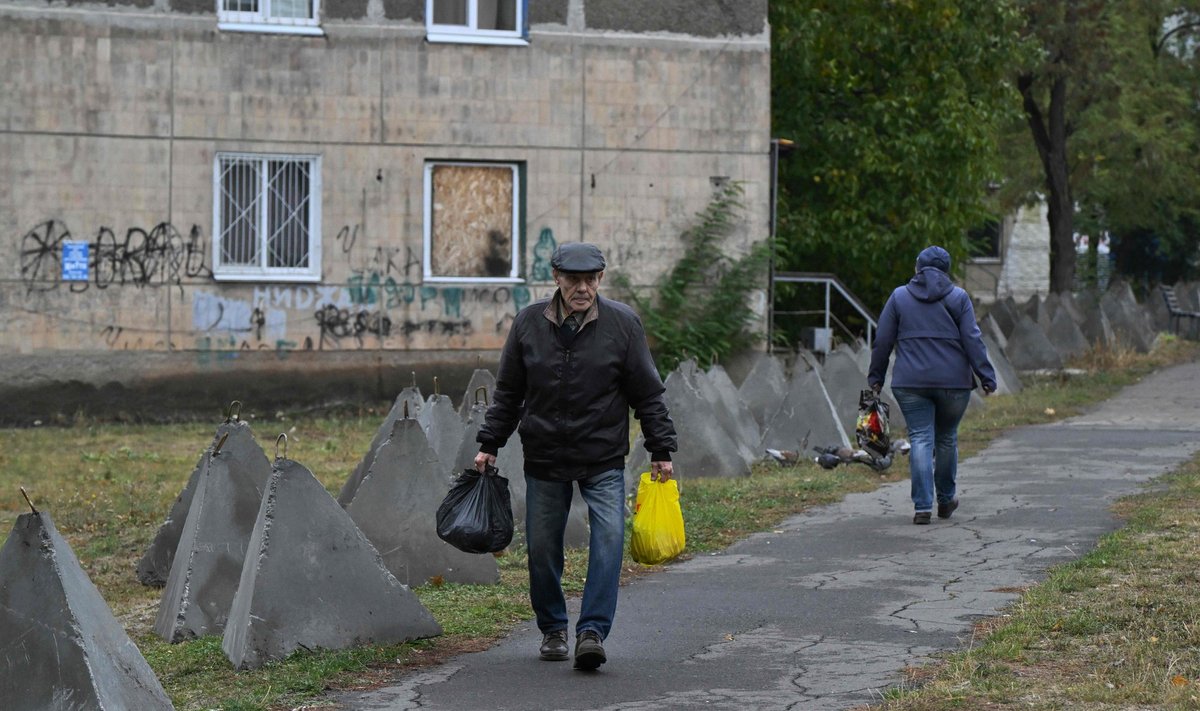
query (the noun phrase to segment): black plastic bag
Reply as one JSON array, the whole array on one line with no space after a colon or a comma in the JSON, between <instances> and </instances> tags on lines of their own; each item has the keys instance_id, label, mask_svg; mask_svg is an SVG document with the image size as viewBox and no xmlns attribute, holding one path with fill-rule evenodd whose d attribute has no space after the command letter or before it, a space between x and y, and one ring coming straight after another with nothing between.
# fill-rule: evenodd
<instances>
[{"instance_id":1,"label":"black plastic bag","mask_svg":"<svg viewBox=\"0 0 1200 711\"><path fill-rule=\"evenodd\" d=\"M877 393L870 389L865 389L860 392L859 410L856 422L856 440L859 446L879 459L888 456L891 447L888 404L881 401Z\"/></svg>"},{"instance_id":2,"label":"black plastic bag","mask_svg":"<svg viewBox=\"0 0 1200 711\"><path fill-rule=\"evenodd\" d=\"M505 549L513 538L514 526L508 480L500 475L496 468L488 466L483 474L472 468L465 469L456 477L450 490L436 511L437 536L459 550L470 553L493 553Z\"/></svg>"}]
</instances>

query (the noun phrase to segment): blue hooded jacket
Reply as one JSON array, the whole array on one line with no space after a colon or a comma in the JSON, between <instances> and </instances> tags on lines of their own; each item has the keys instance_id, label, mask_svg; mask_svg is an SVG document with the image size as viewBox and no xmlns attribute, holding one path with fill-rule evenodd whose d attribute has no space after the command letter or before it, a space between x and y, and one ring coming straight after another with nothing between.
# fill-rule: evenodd
<instances>
[{"instance_id":1,"label":"blue hooded jacket","mask_svg":"<svg viewBox=\"0 0 1200 711\"><path fill-rule=\"evenodd\" d=\"M941 247L929 247L921 252L917 262L917 273L907 284L894 290L882 312L873 346L868 381L871 386L883 387L892 348L897 352L891 387L971 389L975 388L974 375L989 392L996 389L995 372L991 364L976 321L971 300L963 289L953 285L948 275L950 261L949 254Z\"/></svg>"}]
</instances>

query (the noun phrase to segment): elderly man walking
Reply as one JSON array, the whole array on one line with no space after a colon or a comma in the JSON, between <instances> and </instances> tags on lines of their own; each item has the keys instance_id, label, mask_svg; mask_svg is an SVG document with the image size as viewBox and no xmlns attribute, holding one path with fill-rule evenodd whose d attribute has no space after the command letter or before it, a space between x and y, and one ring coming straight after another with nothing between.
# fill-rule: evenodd
<instances>
[{"instance_id":1,"label":"elderly man walking","mask_svg":"<svg viewBox=\"0 0 1200 711\"><path fill-rule=\"evenodd\" d=\"M641 320L627 305L598 296L606 264L600 249L588 243L566 243L556 249L551 260L557 290L551 298L529 305L516 316L502 353L493 400L477 438L481 449L474 462L479 471L495 463L496 455L518 426L525 457L527 536L531 602L543 638L540 659L559 662L569 658L567 609L561 584L564 562L564 534L575 483L589 510L590 536L588 567L581 612L576 624L575 669L594 670L607 660L603 644L614 619L623 552L624 516L624 459L629 450L629 408L640 421L655 480L667 480L673 475L670 453L676 450L676 435L663 398L664 387L651 358Z\"/></svg>"}]
</instances>

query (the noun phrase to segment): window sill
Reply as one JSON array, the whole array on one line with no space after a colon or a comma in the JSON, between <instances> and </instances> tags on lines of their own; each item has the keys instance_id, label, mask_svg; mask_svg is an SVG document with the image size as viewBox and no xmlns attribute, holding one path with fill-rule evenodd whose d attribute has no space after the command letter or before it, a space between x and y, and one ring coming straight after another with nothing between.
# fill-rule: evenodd
<instances>
[{"instance_id":1,"label":"window sill","mask_svg":"<svg viewBox=\"0 0 1200 711\"><path fill-rule=\"evenodd\" d=\"M223 272L214 270L213 279L219 282L284 282L307 283L318 283L322 280L319 274L303 273L257 272Z\"/></svg>"},{"instance_id":2,"label":"window sill","mask_svg":"<svg viewBox=\"0 0 1200 711\"><path fill-rule=\"evenodd\" d=\"M525 279L518 277L463 277L433 276L425 275L423 279L424 283L457 284L525 284Z\"/></svg>"},{"instance_id":3,"label":"window sill","mask_svg":"<svg viewBox=\"0 0 1200 711\"><path fill-rule=\"evenodd\" d=\"M218 22L217 27L220 31L268 34L286 34L308 36L325 36L324 30L319 26L313 25L294 25L270 23L224 22Z\"/></svg>"},{"instance_id":4,"label":"window sill","mask_svg":"<svg viewBox=\"0 0 1200 711\"><path fill-rule=\"evenodd\" d=\"M493 36L469 33L428 32L426 36L427 41L431 43L464 44L473 44L507 46L529 46L529 42L526 38L518 36Z\"/></svg>"}]
</instances>

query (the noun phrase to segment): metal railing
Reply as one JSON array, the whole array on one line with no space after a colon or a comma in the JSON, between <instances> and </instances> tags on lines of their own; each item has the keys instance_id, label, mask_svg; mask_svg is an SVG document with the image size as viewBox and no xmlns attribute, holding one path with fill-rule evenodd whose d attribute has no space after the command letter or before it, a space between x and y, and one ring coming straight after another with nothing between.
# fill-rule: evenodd
<instances>
[{"instance_id":1,"label":"metal railing","mask_svg":"<svg viewBox=\"0 0 1200 711\"><path fill-rule=\"evenodd\" d=\"M840 280L836 275L829 273L801 272L777 272L772 275L772 293L777 283L804 283L824 285L824 311L776 311L772 302L768 309L768 343L773 342L775 315L803 315L824 314L824 328L829 329L834 322L849 336L856 336L845 324L831 312L832 296L835 290L862 316L866 323L866 344L869 349L873 342L874 333L877 326L877 318Z\"/></svg>"}]
</instances>

